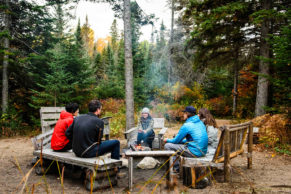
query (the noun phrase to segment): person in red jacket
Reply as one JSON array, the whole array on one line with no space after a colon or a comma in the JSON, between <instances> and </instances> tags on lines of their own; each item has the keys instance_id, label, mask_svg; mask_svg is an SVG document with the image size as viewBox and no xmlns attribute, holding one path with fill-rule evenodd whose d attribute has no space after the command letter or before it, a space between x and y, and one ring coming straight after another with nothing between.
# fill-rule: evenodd
<instances>
[{"instance_id":1,"label":"person in red jacket","mask_svg":"<svg viewBox=\"0 0 291 194\"><path fill-rule=\"evenodd\" d=\"M54 129L51 141L51 148L55 151L60 151L58 152L66 151L72 149L72 141L71 143L67 137L66 138L65 132L69 126L73 123L74 117L75 116L77 116L79 112L79 107L77 103L70 103L65 106L66 111L62 111L60 114L60 117L55 126Z\"/></svg>"}]
</instances>

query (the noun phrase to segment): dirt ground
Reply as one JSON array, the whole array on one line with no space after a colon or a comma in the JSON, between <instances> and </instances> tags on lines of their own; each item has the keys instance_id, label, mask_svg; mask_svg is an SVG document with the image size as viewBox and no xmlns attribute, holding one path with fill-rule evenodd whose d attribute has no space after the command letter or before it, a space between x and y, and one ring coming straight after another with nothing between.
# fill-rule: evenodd
<instances>
[{"instance_id":1,"label":"dirt ground","mask_svg":"<svg viewBox=\"0 0 291 194\"><path fill-rule=\"evenodd\" d=\"M176 180L176 186L173 191L168 191L165 187L165 181L155 191L155 193L183 193L209 193L291 193L291 157L279 155L263 150L259 146L255 146L253 154L253 170L247 169L247 160L245 156L239 156L231 160L232 170L231 183L223 183L223 173L218 171L214 175L215 181L209 186L204 189L194 189L183 187L181 178ZM24 188L24 193L31 189L34 184L34 193L47 193L45 185L49 185L47 189L49 193L62 193L61 182L57 173L50 173L44 177L38 176L32 171L30 173L33 148L29 137L16 137L14 138L0 139L0 193L17 193L22 190L23 184L21 181L24 175L29 175L27 183L27 190ZM73 179L69 176L65 176L64 181L64 193L89 193L84 187L81 179ZM134 186L133 193L138 193L144 184L151 176L155 170L138 170L134 175ZM118 180L118 185L113 188L113 190L109 189L98 191L104 193L127 193L126 189L128 181L127 174L124 177ZM153 182L148 185L141 193L150 193L164 172L160 172L153 178ZM174 127L168 130L167 136L170 137L178 131L179 127ZM125 167L121 172L128 172Z\"/></svg>"}]
</instances>

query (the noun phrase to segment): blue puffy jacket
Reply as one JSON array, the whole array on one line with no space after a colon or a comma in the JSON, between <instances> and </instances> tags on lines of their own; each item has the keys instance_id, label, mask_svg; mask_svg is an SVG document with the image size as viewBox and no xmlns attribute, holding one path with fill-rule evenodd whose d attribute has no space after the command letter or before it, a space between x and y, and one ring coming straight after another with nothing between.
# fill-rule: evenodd
<instances>
[{"instance_id":1,"label":"blue puffy jacket","mask_svg":"<svg viewBox=\"0 0 291 194\"><path fill-rule=\"evenodd\" d=\"M199 118L197 115L196 115L187 119L186 121L180 129L178 133L175 138L167 140L167 143L181 144L185 144L186 142L186 145L191 152L192 153L196 156L199 157L205 156L207 152L208 141L208 137L205 125L203 123Z\"/></svg>"}]
</instances>

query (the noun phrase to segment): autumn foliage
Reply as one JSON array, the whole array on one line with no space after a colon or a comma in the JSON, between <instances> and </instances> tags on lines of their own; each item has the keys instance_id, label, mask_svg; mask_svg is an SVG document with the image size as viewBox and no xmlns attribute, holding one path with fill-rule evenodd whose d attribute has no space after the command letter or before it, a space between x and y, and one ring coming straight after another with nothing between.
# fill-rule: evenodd
<instances>
[{"instance_id":1,"label":"autumn foliage","mask_svg":"<svg viewBox=\"0 0 291 194\"><path fill-rule=\"evenodd\" d=\"M255 127L259 127L259 136L260 142L266 144L271 147L274 148L276 145L281 144L286 144L291 143L291 136L290 123L291 125L290 118L289 119L287 114L274 114L276 115L264 114L266 115L259 116L252 120L254 124Z\"/></svg>"}]
</instances>

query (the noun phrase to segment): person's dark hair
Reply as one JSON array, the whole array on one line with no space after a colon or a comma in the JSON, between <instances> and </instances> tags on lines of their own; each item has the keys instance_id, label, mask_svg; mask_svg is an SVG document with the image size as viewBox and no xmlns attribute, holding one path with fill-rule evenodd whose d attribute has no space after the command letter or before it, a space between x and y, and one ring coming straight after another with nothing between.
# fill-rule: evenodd
<instances>
[{"instance_id":1,"label":"person's dark hair","mask_svg":"<svg viewBox=\"0 0 291 194\"><path fill-rule=\"evenodd\" d=\"M79 109L79 105L76 103L68 103L65 108L66 111L70 113L74 113Z\"/></svg>"},{"instance_id":2,"label":"person's dark hair","mask_svg":"<svg viewBox=\"0 0 291 194\"><path fill-rule=\"evenodd\" d=\"M196 115L197 114L193 112L193 113L188 112L184 112L186 113L188 118L189 118Z\"/></svg>"},{"instance_id":3,"label":"person's dark hair","mask_svg":"<svg viewBox=\"0 0 291 194\"><path fill-rule=\"evenodd\" d=\"M199 111L200 120L202 120L206 126L207 125L217 127L217 124L214 118L208 109L205 108L201 108Z\"/></svg>"},{"instance_id":4,"label":"person's dark hair","mask_svg":"<svg viewBox=\"0 0 291 194\"><path fill-rule=\"evenodd\" d=\"M97 109L100 109L102 105L100 102L101 101L95 100L91 100L88 105L89 112L92 112L93 113L97 111Z\"/></svg>"}]
</instances>

